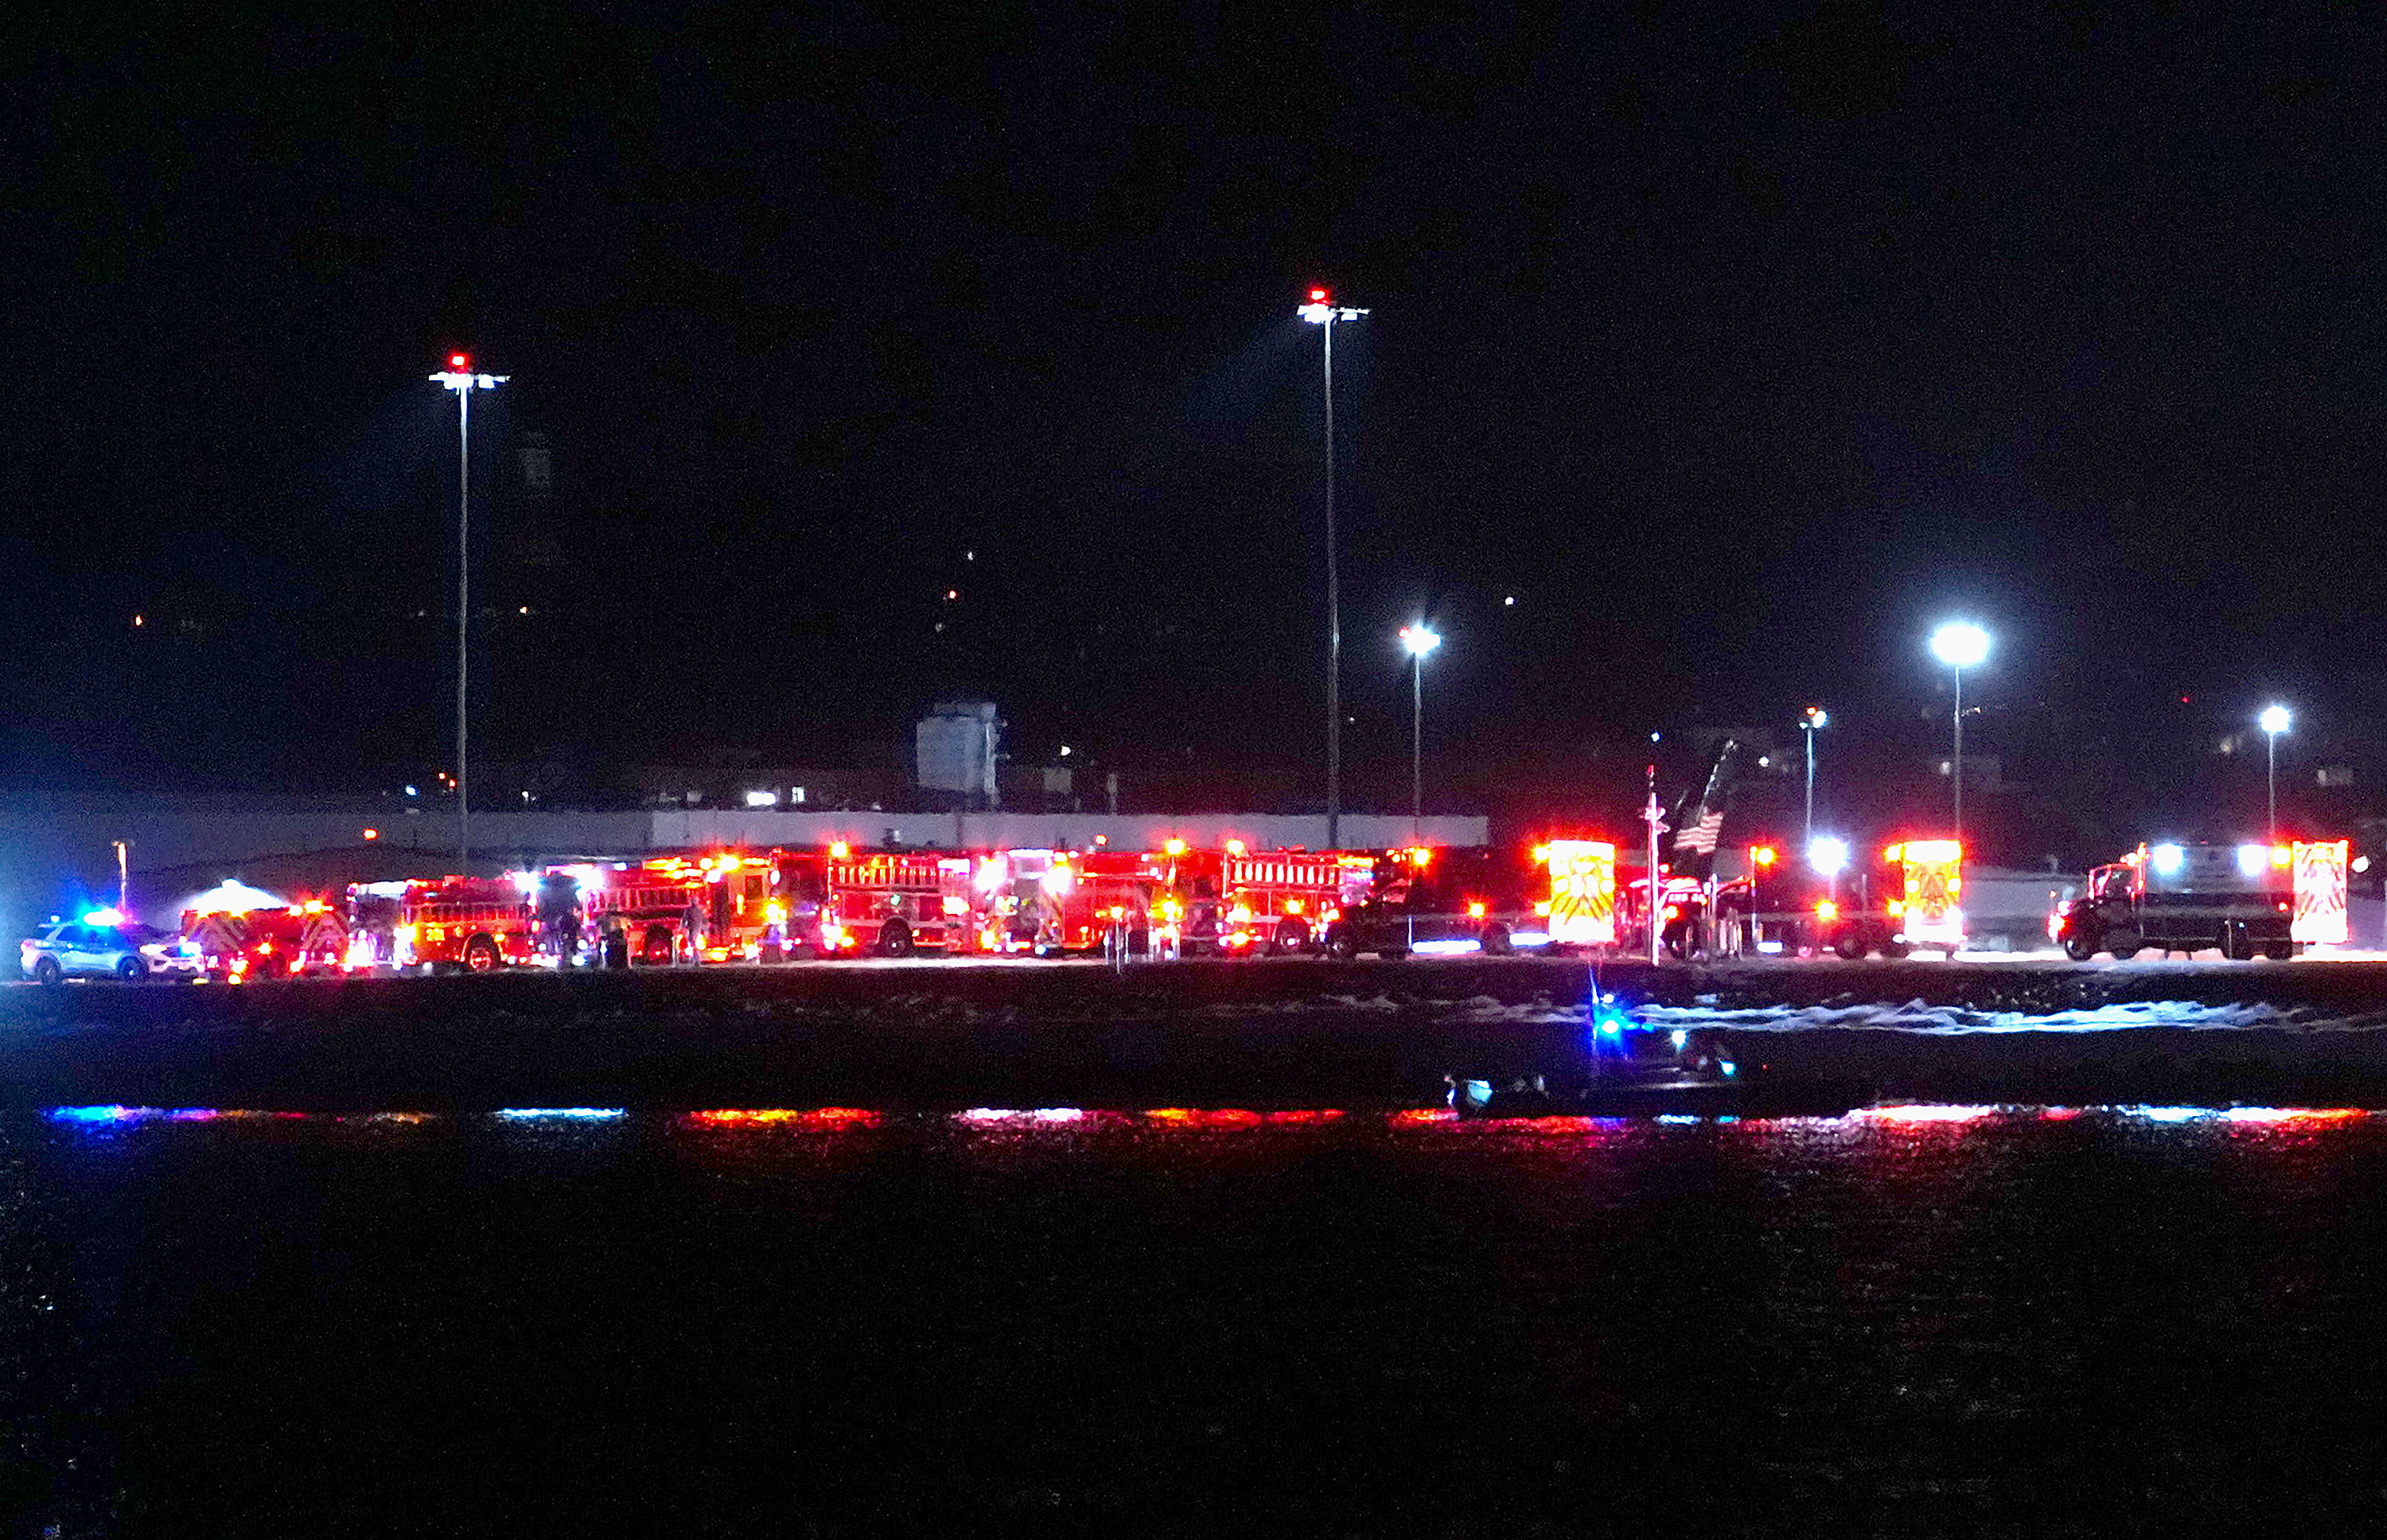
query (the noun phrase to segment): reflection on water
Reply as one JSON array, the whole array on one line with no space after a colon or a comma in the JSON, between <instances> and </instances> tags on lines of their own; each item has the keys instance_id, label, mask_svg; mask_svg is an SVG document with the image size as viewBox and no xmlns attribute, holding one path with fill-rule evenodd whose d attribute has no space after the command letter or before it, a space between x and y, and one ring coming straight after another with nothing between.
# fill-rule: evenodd
<instances>
[{"instance_id":1,"label":"reflection on water","mask_svg":"<svg viewBox=\"0 0 2387 1540\"><path fill-rule=\"evenodd\" d=\"M0 1121L0 1534L498 1533L1441 1533L1707 1532L2193 1532L2219 1514L2368 1531L2381 1503L2387 1382L2375 1259L2387 1253L2387 1117L2351 1107L1906 1106L1828 1117L1457 1119L1445 1110L979 1107L954 1113L844 1107L529 1108L453 1113L75 1106Z\"/></svg>"},{"instance_id":2,"label":"reflection on water","mask_svg":"<svg viewBox=\"0 0 2387 1540\"><path fill-rule=\"evenodd\" d=\"M1734 1115L1661 1114L1647 1117L1553 1115L1529 1117L1461 1120L1446 1108L1401 1109L1382 1116L1390 1130L1444 1129L1490 1135L1614 1131L1638 1126L1780 1129L1839 1126L1899 1129L2026 1121L2062 1122L2083 1118L2168 1125L2203 1124L2301 1127L2344 1123L2375 1116L2368 1109L2120 1105L2084 1106L1914 1104L1867 1106L1838 1117L1741 1117ZM956 1126L1017 1130L1039 1128L1176 1129L1226 1131L1325 1127L1351 1116L1342 1109L1157 1108L1129 1112L1067 1107L1017 1108L978 1107L942 1116ZM180 1108L102 1105L53 1107L40 1115L56 1125L105 1129L148 1123L301 1122L361 1125L417 1125L452 1115L403 1111L329 1114L290 1110ZM705 1130L775 1129L837 1131L878 1129L906 1120L935 1121L941 1115L889 1113L875 1109L833 1106L814 1108L719 1108L661 1116L663 1123ZM501 1123L617 1123L634 1117L627 1107L502 1108L486 1116Z\"/></svg>"}]
</instances>

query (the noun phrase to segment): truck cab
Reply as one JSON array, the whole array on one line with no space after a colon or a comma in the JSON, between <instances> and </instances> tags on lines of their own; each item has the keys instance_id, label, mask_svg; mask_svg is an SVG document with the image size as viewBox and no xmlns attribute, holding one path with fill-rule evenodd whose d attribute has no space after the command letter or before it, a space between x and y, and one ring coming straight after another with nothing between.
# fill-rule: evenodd
<instances>
[{"instance_id":1,"label":"truck cab","mask_svg":"<svg viewBox=\"0 0 2387 1540\"><path fill-rule=\"evenodd\" d=\"M1487 852L1418 848L1387 852L1376 860L1368 893L1342 905L1325 933L1325 948L1334 958L1348 959L1368 952L1390 960L1419 953L1478 953L1504 956L1514 951L1521 933L1547 941L1545 919L1525 898L1525 874L1507 869Z\"/></svg>"},{"instance_id":2,"label":"truck cab","mask_svg":"<svg viewBox=\"0 0 2387 1540\"><path fill-rule=\"evenodd\" d=\"M2083 962L2103 951L2122 961L2151 946L2167 952L2217 949L2229 959L2292 956L2297 890L2293 847L2263 843L2165 842L2141 847L2090 872L2078 896L2060 901L2051 919L2051 934L2071 959Z\"/></svg>"}]
</instances>

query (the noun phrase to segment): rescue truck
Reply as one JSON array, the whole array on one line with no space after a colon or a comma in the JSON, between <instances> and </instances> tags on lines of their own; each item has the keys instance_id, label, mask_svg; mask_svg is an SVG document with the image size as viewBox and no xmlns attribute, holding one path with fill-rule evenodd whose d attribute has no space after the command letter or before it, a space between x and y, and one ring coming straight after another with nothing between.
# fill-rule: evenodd
<instances>
[{"instance_id":1,"label":"rescue truck","mask_svg":"<svg viewBox=\"0 0 2387 1540\"><path fill-rule=\"evenodd\" d=\"M512 880L530 909L535 954L562 966L662 966L700 960L707 940L716 936L710 912L724 890L739 890L721 858L693 861L683 855L665 855L637 862L588 860L551 863L539 870L512 873Z\"/></svg>"},{"instance_id":2,"label":"rescue truck","mask_svg":"<svg viewBox=\"0 0 2387 1540\"><path fill-rule=\"evenodd\" d=\"M365 885L350 890L350 931L347 962L351 968L378 966L403 968L419 965L436 972L455 966L476 973L530 962L536 954L535 915L528 898L513 879L453 877Z\"/></svg>"},{"instance_id":3,"label":"rescue truck","mask_svg":"<svg viewBox=\"0 0 2387 1540\"><path fill-rule=\"evenodd\" d=\"M1613 842L1570 839L1551 840L1534 850L1535 861L1548 871L1549 899L1537 906L1546 921L1549 943L1554 947L1609 949L1615 946L1619 938L1618 914L1617 850Z\"/></svg>"},{"instance_id":4,"label":"rescue truck","mask_svg":"<svg viewBox=\"0 0 2387 1540\"><path fill-rule=\"evenodd\" d=\"M236 981L342 970L347 966L349 942L347 928L339 910L318 898L297 904L246 909L195 908L183 915L183 939L196 949L205 976L220 981Z\"/></svg>"},{"instance_id":5,"label":"rescue truck","mask_svg":"<svg viewBox=\"0 0 2387 1540\"><path fill-rule=\"evenodd\" d=\"M1373 871L1373 856L1286 850L1252 852L1241 839L1230 839L1221 851L1190 850L1181 839L1168 842L1157 864L1162 883L1153 918L1166 948L1184 955L1212 954L1232 956L1285 955L1310 951L1331 917L1339 911L1347 882L1363 893Z\"/></svg>"},{"instance_id":6,"label":"rescue truck","mask_svg":"<svg viewBox=\"0 0 2387 1540\"><path fill-rule=\"evenodd\" d=\"M2142 843L2119 860L2090 870L2082 891L2058 900L2049 918L2049 934L2074 961L2085 961L2101 951L2123 960L2150 946L2167 952L2217 949L2229 959L2290 957L2301 942L2340 943L2346 940L2346 840L2283 844L2184 842Z\"/></svg>"},{"instance_id":7,"label":"rescue truck","mask_svg":"<svg viewBox=\"0 0 2387 1540\"><path fill-rule=\"evenodd\" d=\"M1541 947L1550 940L1544 917L1524 896L1526 877L1487 851L1417 847L1388 852L1375 858L1369 892L1345 904L1328 927L1323 942L1329 954L1342 960L1370 952L1384 958L1479 952L1486 955L1508 955L1519 946Z\"/></svg>"},{"instance_id":8,"label":"rescue truck","mask_svg":"<svg viewBox=\"0 0 2387 1540\"><path fill-rule=\"evenodd\" d=\"M635 863L591 864L593 881L584 881L581 893L583 942L605 966L660 966L699 961L707 943L708 910L714 901L710 880L719 872L726 882L726 869L680 855L663 855Z\"/></svg>"},{"instance_id":9,"label":"rescue truck","mask_svg":"<svg viewBox=\"0 0 2387 1540\"><path fill-rule=\"evenodd\" d=\"M1880 861L1842 886L1854 889L1843 897L1824 896L1814 902L1817 940L1848 960L1857 960L1875 951L1888 959L1901 958L1916 948L1937 947L1952 959L1966 937L1962 902L1964 850L1954 839L1907 839L1883 847Z\"/></svg>"},{"instance_id":10,"label":"rescue truck","mask_svg":"<svg viewBox=\"0 0 2387 1540\"><path fill-rule=\"evenodd\" d=\"M1153 923L1166 875L1156 854L1100 850L1086 852L1053 852L1034 893L1023 897L1011 923L1015 933L1033 922L1029 947L1038 957L1120 947L1132 953L1151 951Z\"/></svg>"},{"instance_id":11,"label":"rescue truck","mask_svg":"<svg viewBox=\"0 0 2387 1540\"><path fill-rule=\"evenodd\" d=\"M781 946L808 948L822 956L870 953L900 959L921 950L955 953L978 950L980 922L972 885L979 862L967 854L925 851L856 853L840 841L823 852L775 852L770 860L776 896L764 902L765 915L775 907Z\"/></svg>"}]
</instances>

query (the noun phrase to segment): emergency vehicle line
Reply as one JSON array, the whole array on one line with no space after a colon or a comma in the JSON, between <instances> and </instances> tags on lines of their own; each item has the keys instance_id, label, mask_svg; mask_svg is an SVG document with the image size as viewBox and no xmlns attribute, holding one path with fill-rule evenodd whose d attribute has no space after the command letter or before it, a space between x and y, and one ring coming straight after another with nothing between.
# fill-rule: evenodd
<instances>
[{"instance_id":1,"label":"emergency vehicle line","mask_svg":"<svg viewBox=\"0 0 2387 1540\"><path fill-rule=\"evenodd\" d=\"M179 935L136 926L111 909L59 920L20 944L26 979L192 978L226 983L322 975L784 963L802 960L1102 956L1113 961L1322 955L1344 959L1540 951L1711 963L1754 956L1897 960L1927 949L1953 961L1967 943L1964 847L1926 831L1854 853L1841 840L1817 840L1802 862L1764 842L1724 852L1722 840L1737 743L1724 741L1701 781L1671 810L1660 806L1652 764L1640 876L1622 872L1617 841L1567 835L1519 851L1432 847L1366 851L1255 850L1237 838L1209 849L1171 838L1157 849L869 850L839 839L816 849L728 849L555 860L500 877L448 875L366 882L286 899L229 881L197 898L180 917ZM2348 840L2143 843L2052 897L2044 934L2071 961L2214 951L2226 960L2277 959L2348 941Z\"/></svg>"}]
</instances>

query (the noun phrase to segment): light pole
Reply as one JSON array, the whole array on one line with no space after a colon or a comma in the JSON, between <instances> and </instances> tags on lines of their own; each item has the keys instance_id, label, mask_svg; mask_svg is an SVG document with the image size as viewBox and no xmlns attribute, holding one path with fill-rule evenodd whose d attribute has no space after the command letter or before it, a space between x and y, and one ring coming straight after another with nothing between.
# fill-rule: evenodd
<instances>
[{"instance_id":1,"label":"light pole","mask_svg":"<svg viewBox=\"0 0 2387 1540\"><path fill-rule=\"evenodd\" d=\"M1977 625L1964 622L1949 622L1937 628L1930 637L1929 647L1937 660L1951 668L1954 685L1953 730L1953 756L1951 766L1953 789L1953 810L1951 838L1962 846L1962 721L1961 675L1963 668L1979 665L1986 659L1991 640L1988 633Z\"/></svg>"},{"instance_id":2,"label":"light pole","mask_svg":"<svg viewBox=\"0 0 2387 1540\"><path fill-rule=\"evenodd\" d=\"M1421 843L1421 672L1424 656L1440 645L1441 637L1421 621L1401 628L1399 637L1413 658L1412 843Z\"/></svg>"},{"instance_id":3,"label":"light pole","mask_svg":"<svg viewBox=\"0 0 2387 1540\"><path fill-rule=\"evenodd\" d=\"M1370 313L1366 309L1332 306L1329 290L1320 286L1309 289L1307 301L1295 310L1303 321L1320 325L1323 332L1323 375L1325 419L1325 506L1329 652L1327 704L1327 849L1339 849L1339 590L1334 509L1335 468L1332 402L1332 340L1334 322L1358 319Z\"/></svg>"},{"instance_id":4,"label":"light pole","mask_svg":"<svg viewBox=\"0 0 2387 1540\"><path fill-rule=\"evenodd\" d=\"M459 873L469 876L469 804L467 793L467 678L469 609L469 400L474 389L490 389L510 377L472 372L470 355L459 351L448 358L448 368L427 377L457 394L460 408L459 633L457 697Z\"/></svg>"},{"instance_id":5,"label":"light pole","mask_svg":"<svg viewBox=\"0 0 2387 1540\"><path fill-rule=\"evenodd\" d=\"M1812 816L1815 757L1814 734L1827 724L1828 714L1823 708L1812 706L1805 711L1801 724L1806 738L1806 776L1804 828L1801 844L1811 847L1813 843Z\"/></svg>"},{"instance_id":6,"label":"light pole","mask_svg":"<svg viewBox=\"0 0 2387 1540\"><path fill-rule=\"evenodd\" d=\"M2275 848L2278 842L2276 790L2276 745L2278 737L2291 727L2292 714L2285 706L2275 704L2264 709L2257 723L2267 735L2267 795L2268 814L2268 842Z\"/></svg>"}]
</instances>

